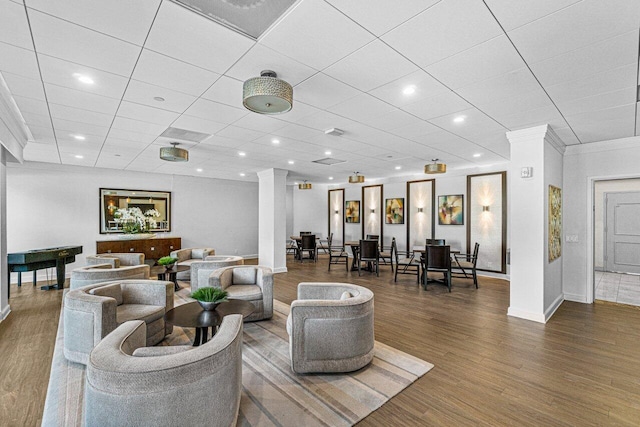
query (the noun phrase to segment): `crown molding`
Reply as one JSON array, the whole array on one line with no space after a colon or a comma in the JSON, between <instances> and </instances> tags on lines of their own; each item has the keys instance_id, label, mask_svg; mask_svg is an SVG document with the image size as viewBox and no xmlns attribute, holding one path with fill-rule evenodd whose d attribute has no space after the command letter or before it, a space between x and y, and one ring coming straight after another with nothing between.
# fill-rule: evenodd
<instances>
[{"instance_id":1,"label":"crown molding","mask_svg":"<svg viewBox=\"0 0 640 427\"><path fill-rule=\"evenodd\" d=\"M28 141L33 139L31 132L26 125L25 121L16 104L2 75L0 73L0 143L15 160L21 163L24 161L23 155L23 151Z\"/></svg>"}]
</instances>

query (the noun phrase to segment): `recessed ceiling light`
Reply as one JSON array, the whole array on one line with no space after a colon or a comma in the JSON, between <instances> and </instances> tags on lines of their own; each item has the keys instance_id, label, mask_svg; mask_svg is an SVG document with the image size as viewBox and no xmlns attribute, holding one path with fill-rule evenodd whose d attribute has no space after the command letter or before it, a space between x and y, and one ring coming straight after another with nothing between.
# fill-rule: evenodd
<instances>
[{"instance_id":1,"label":"recessed ceiling light","mask_svg":"<svg viewBox=\"0 0 640 427\"><path fill-rule=\"evenodd\" d=\"M461 115L456 117L452 120L456 123L461 123L465 121L466 117L467 116Z\"/></svg>"},{"instance_id":2,"label":"recessed ceiling light","mask_svg":"<svg viewBox=\"0 0 640 427\"><path fill-rule=\"evenodd\" d=\"M476 153L472 155L474 156L472 157L476 158L481 157L482 154L480 153Z\"/></svg>"},{"instance_id":3,"label":"recessed ceiling light","mask_svg":"<svg viewBox=\"0 0 640 427\"><path fill-rule=\"evenodd\" d=\"M79 159L83 159L84 156L82 155L75 155L75 158Z\"/></svg>"},{"instance_id":4,"label":"recessed ceiling light","mask_svg":"<svg viewBox=\"0 0 640 427\"><path fill-rule=\"evenodd\" d=\"M247 175L245 173L241 173L239 174L241 177L245 177Z\"/></svg>"},{"instance_id":5,"label":"recessed ceiling light","mask_svg":"<svg viewBox=\"0 0 640 427\"><path fill-rule=\"evenodd\" d=\"M242 157L246 156L246 153L241 151L237 153L239 154L238 155Z\"/></svg>"},{"instance_id":6,"label":"recessed ceiling light","mask_svg":"<svg viewBox=\"0 0 640 427\"><path fill-rule=\"evenodd\" d=\"M293 160L289 160L288 163L288 164L292 164L290 165L294 164L294 161Z\"/></svg>"},{"instance_id":7,"label":"recessed ceiling light","mask_svg":"<svg viewBox=\"0 0 640 427\"><path fill-rule=\"evenodd\" d=\"M403 167L399 166L396 166L395 169L397 170L399 170Z\"/></svg>"},{"instance_id":8,"label":"recessed ceiling light","mask_svg":"<svg viewBox=\"0 0 640 427\"><path fill-rule=\"evenodd\" d=\"M415 93L416 89L417 88L413 85L412 85L405 87L403 90L403 94L407 95L411 95L411 94Z\"/></svg>"},{"instance_id":9,"label":"recessed ceiling light","mask_svg":"<svg viewBox=\"0 0 640 427\"><path fill-rule=\"evenodd\" d=\"M82 135L72 135L74 139L82 141L86 140L86 137Z\"/></svg>"},{"instance_id":10,"label":"recessed ceiling light","mask_svg":"<svg viewBox=\"0 0 640 427\"><path fill-rule=\"evenodd\" d=\"M279 144L280 142L281 141L277 139L273 139L270 141L274 144Z\"/></svg>"},{"instance_id":11,"label":"recessed ceiling light","mask_svg":"<svg viewBox=\"0 0 640 427\"><path fill-rule=\"evenodd\" d=\"M203 172L203 169L201 168L197 168L196 171L199 172Z\"/></svg>"},{"instance_id":12,"label":"recessed ceiling light","mask_svg":"<svg viewBox=\"0 0 640 427\"><path fill-rule=\"evenodd\" d=\"M79 73L74 73L73 76L74 77L79 81L82 83L87 84L94 84L94 80L90 77Z\"/></svg>"},{"instance_id":13,"label":"recessed ceiling light","mask_svg":"<svg viewBox=\"0 0 640 427\"><path fill-rule=\"evenodd\" d=\"M153 99L156 101L160 102L164 102L165 100L165 98L158 96L154 97Z\"/></svg>"},{"instance_id":14,"label":"recessed ceiling light","mask_svg":"<svg viewBox=\"0 0 640 427\"><path fill-rule=\"evenodd\" d=\"M329 180L333 180L335 178L331 177L328 177Z\"/></svg>"},{"instance_id":15,"label":"recessed ceiling light","mask_svg":"<svg viewBox=\"0 0 640 427\"><path fill-rule=\"evenodd\" d=\"M330 151L325 151L325 155L330 155L333 153Z\"/></svg>"}]
</instances>

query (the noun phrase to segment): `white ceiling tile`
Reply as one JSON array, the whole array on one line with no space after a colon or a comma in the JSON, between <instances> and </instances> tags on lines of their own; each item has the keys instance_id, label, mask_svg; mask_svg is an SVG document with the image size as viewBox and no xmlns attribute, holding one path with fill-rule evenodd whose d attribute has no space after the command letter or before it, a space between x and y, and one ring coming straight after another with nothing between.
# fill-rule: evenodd
<instances>
[{"instance_id":1,"label":"white ceiling tile","mask_svg":"<svg viewBox=\"0 0 640 427\"><path fill-rule=\"evenodd\" d=\"M597 42L605 39L637 29L640 17L640 3L636 0L616 0L615 6L608 2L597 0L583 0L559 11L527 24L509 32L509 36L526 61L530 63L538 62Z\"/></svg>"},{"instance_id":2,"label":"white ceiling tile","mask_svg":"<svg viewBox=\"0 0 640 427\"><path fill-rule=\"evenodd\" d=\"M7 0L0 0L0 9L2 12L0 15L0 42L6 43L26 49L33 50L33 45L30 32L24 5Z\"/></svg>"},{"instance_id":3,"label":"white ceiling tile","mask_svg":"<svg viewBox=\"0 0 640 427\"><path fill-rule=\"evenodd\" d=\"M227 138L237 139L244 142L252 141L264 135L264 133L231 125L216 133L217 136L221 136Z\"/></svg>"},{"instance_id":4,"label":"white ceiling tile","mask_svg":"<svg viewBox=\"0 0 640 427\"><path fill-rule=\"evenodd\" d=\"M560 138L565 145L575 145L581 143L571 128L567 126L562 128L552 128L555 132Z\"/></svg>"},{"instance_id":5,"label":"white ceiling tile","mask_svg":"<svg viewBox=\"0 0 640 427\"><path fill-rule=\"evenodd\" d=\"M148 146L150 143L115 138L110 136L104 142L102 149L106 152L129 153L137 153Z\"/></svg>"},{"instance_id":6,"label":"white ceiling tile","mask_svg":"<svg viewBox=\"0 0 640 427\"><path fill-rule=\"evenodd\" d=\"M522 93L527 93L540 88L539 84L528 68L522 68L512 72L463 87L455 90L458 94L472 104L489 103L495 102L504 99L517 97Z\"/></svg>"},{"instance_id":7,"label":"white ceiling tile","mask_svg":"<svg viewBox=\"0 0 640 427\"><path fill-rule=\"evenodd\" d=\"M47 98L50 103L68 106L101 113L114 115L121 100L118 99L102 96L88 92L73 89L46 83L45 87Z\"/></svg>"},{"instance_id":8,"label":"white ceiling tile","mask_svg":"<svg viewBox=\"0 0 640 427\"><path fill-rule=\"evenodd\" d=\"M60 130L56 131L56 139L58 143L66 143L71 142L78 143L90 146L101 146L104 142L105 138L102 136L98 136L87 134L82 134ZM74 137L80 135L86 139L79 141Z\"/></svg>"},{"instance_id":9,"label":"white ceiling tile","mask_svg":"<svg viewBox=\"0 0 640 427\"><path fill-rule=\"evenodd\" d=\"M502 35L475 46L463 52L433 64L425 68L427 72L450 88L455 89L480 81L507 73L522 68L526 65L506 36Z\"/></svg>"},{"instance_id":10,"label":"white ceiling tile","mask_svg":"<svg viewBox=\"0 0 640 427\"><path fill-rule=\"evenodd\" d=\"M334 114L327 111L322 111L318 110L315 114L305 117L297 121L298 124L315 129L323 131L323 132L329 129L336 128L340 129L348 133L354 124L355 122L351 119Z\"/></svg>"},{"instance_id":11,"label":"white ceiling tile","mask_svg":"<svg viewBox=\"0 0 640 427\"><path fill-rule=\"evenodd\" d=\"M322 73L318 73L302 83L295 88L294 97L305 103L316 107L322 109L328 108L357 95L361 92L354 88L336 80Z\"/></svg>"},{"instance_id":12,"label":"white ceiling tile","mask_svg":"<svg viewBox=\"0 0 640 427\"><path fill-rule=\"evenodd\" d=\"M511 114L520 113L540 108L553 106L551 100L540 86L531 91L522 92L517 96L504 98L494 101L484 100L477 97L475 105L486 114L490 116L506 116Z\"/></svg>"},{"instance_id":13,"label":"white ceiling tile","mask_svg":"<svg viewBox=\"0 0 640 427\"><path fill-rule=\"evenodd\" d=\"M505 30L508 31L538 19L581 1L583 0L540 0L520 2L514 4L513 0L485 0L485 2Z\"/></svg>"},{"instance_id":14,"label":"white ceiling tile","mask_svg":"<svg viewBox=\"0 0 640 427\"><path fill-rule=\"evenodd\" d=\"M254 113L250 113L241 118L233 123L234 126L261 132L264 133L270 133L287 126L287 123L277 119L271 116Z\"/></svg>"},{"instance_id":15,"label":"white ceiling tile","mask_svg":"<svg viewBox=\"0 0 640 427\"><path fill-rule=\"evenodd\" d=\"M569 101L556 103L559 110L566 116L570 116L587 112L607 109L624 105L633 104L636 100L637 86L634 86L616 91L604 93L592 96Z\"/></svg>"},{"instance_id":16,"label":"white ceiling tile","mask_svg":"<svg viewBox=\"0 0 640 427\"><path fill-rule=\"evenodd\" d=\"M33 136L35 141L39 143L55 144L56 143L55 139L55 135L53 130L53 126L54 125L50 124L42 127L38 126L28 126Z\"/></svg>"},{"instance_id":17,"label":"white ceiling tile","mask_svg":"<svg viewBox=\"0 0 640 427\"><path fill-rule=\"evenodd\" d=\"M300 140L301 141L308 141L314 138L319 134L319 130L312 129L294 124L290 124L276 131L275 134L278 136L282 136Z\"/></svg>"},{"instance_id":18,"label":"white ceiling tile","mask_svg":"<svg viewBox=\"0 0 640 427\"><path fill-rule=\"evenodd\" d=\"M555 106L551 105L535 109L516 113L494 115L493 118L501 124L510 130L516 130L546 124L561 128L567 126L567 124Z\"/></svg>"},{"instance_id":19,"label":"white ceiling tile","mask_svg":"<svg viewBox=\"0 0 640 427\"><path fill-rule=\"evenodd\" d=\"M118 75L62 60L47 55L39 54L38 57L43 81L52 84L117 99L121 99L127 86L129 79ZM79 82L74 76L76 73L84 75L94 80L94 84L89 85Z\"/></svg>"},{"instance_id":20,"label":"white ceiling tile","mask_svg":"<svg viewBox=\"0 0 640 427\"><path fill-rule=\"evenodd\" d=\"M41 81L27 78L12 73L2 72L3 77L12 95L15 95L45 101L46 99Z\"/></svg>"},{"instance_id":21,"label":"white ceiling tile","mask_svg":"<svg viewBox=\"0 0 640 427\"><path fill-rule=\"evenodd\" d=\"M133 132L150 135L159 135L166 130L167 126L163 125L154 124L142 121L136 120L131 119L123 117L116 117L113 122L112 129L120 129Z\"/></svg>"},{"instance_id":22,"label":"white ceiling tile","mask_svg":"<svg viewBox=\"0 0 640 427\"><path fill-rule=\"evenodd\" d=\"M359 121L374 128L392 132L392 129L403 128L424 122L422 120L402 110L392 107L392 109L384 112L383 114L374 116L366 116L360 119Z\"/></svg>"},{"instance_id":23,"label":"white ceiling tile","mask_svg":"<svg viewBox=\"0 0 640 427\"><path fill-rule=\"evenodd\" d=\"M424 67L477 45L503 33L500 27L483 3L475 0L443 0L410 20L382 36L382 40L420 66Z\"/></svg>"},{"instance_id":24,"label":"white ceiling tile","mask_svg":"<svg viewBox=\"0 0 640 427\"><path fill-rule=\"evenodd\" d=\"M40 75L35 53L31 50L27 50L19 47L0 42L0 58L3 58L0 62L0 71L21 75L24 77L34 79L40 79Z\"/></svg>"},{"instance_id":25,"label":"white ceiling tile","mask_svg":"<svg viewBox=\"0 0 640 427\"><path fill-rule=\"evenodd\" d=\"M591 75L631 64L637 65L638 59L638 29L579 49L536 63L530 64L532 70L540 82L546 86L589 77Z\"/></svg>"},{"instance_id":26,"label":"white ceiling tile","mask_svg":"<svg viewBox=\"0 0 640 427\"><path fill-rule=\"evenodd\" d=\"M28 0L29 9L36 9L46 13L94 30L142 46L155 16L161 0L149 0L134 2L127 0L111 0L107 2L100 0L64 1Z\"/></svg>"},{"instance_id":27,"label":"white ceiling tile","mask_svg":"<svg viewBox=\"0 0 640 427\"><path fill-rule=\"evenodd\" d=\"M261 43L283 54L296 59L300 62L318 70L323 69L373 40L374 36L322 0L307 0L297 4L294 9L264 35L261 39ZM330 22L330 29L326 26Z\"/></svg>"},{"instance_id":28,"label":"white ceiling tile","mask_svg":"<svg viewBox=\"0 0 640 427\"><path fill-rule=\"evenodd\" d=\"M161 6L144 47L216 73L222 74L242 56L255 43L248 38L185 8L165 0Z\"/></svg>"},{"instance_id":29,"label":"white ceiling tile","mask_svg":"<svg viewBox=\"0 0 640 427\"><path fill-rule=\"evenodd\" d=\"M28 126L32 126L47 127L51 125L51 119L48 114L44 115L28 112L22 112L22 115L25 121Z\"/></svg>"},{"instance_id":30,"label":"white ceiling tile","mask_svg":"<svg viewBox=\"0 0 640 427\"><path fill-rule=\"evenodd\" d=\"M152 142L157 138L158 134L147 134L133 131L125 129L113 128L113 127L108 131L109 138L123 139L135 142L143 143L148 144ZM124 124L121 125L124 127ZM116 121L118 120L116 117Z\"/></svg>"},{"instance_id":31,"label":"white ceiling tile","mask_svg":"<svg viewBox=\"0 0 640 427\"><path fill-rule=\"evenodd\" d=\"M189 107L184 113L188 115L215 121L221 123L230 124L236 121L242 117L248 114L248 110L237 108L200 98Z\"/></svg>"},{"instance_id":32,"label":"white ceiling tile","mask_svg":"<svg viewBox=\"0 0 640 427\"><path fill-rule=\"evenodd\" d=\"M94 125L105 127L109 127L113 119L113 115L100 113L63 105L50 103L51 116L54 118Z\"/></svg>"},{"instance_id":33,"label":"white ceiling tile","mask_svg":"<svg viewBox=\"0 0 640 427\"><path fill-rule=\"evenodd\" d=\"M87 135L91 135L99 137L105 137L109 131L108 127L74 121L57 118L53 118L54 129L56 134L61 133L68 135L69 133Z\"/></svg>"},{"instance_id":34,"label":"white ceiling tile","mask_svg":"<svg viewBox=\"0 0 640 427\"><path fill-rule=\"evenodd\" d=\"M377 36L381 35L411 18L439 1L440 0L411 0L403 1L401 7L393 3L386 0L327 0L328 2Z\"/></svg>"},{"instance_id":35,"label":"white ceiling tile","mask_svg":"<svg viewBox=\"0 0 640 427\"><path fill-rule=\"evenodd\" d=\"M14 95L13 97L21 113L31 113L43 116L49 116L49 111L48 106L46 102L40 100L18 96Z\"/></svg>"},{"instance_id":36,"label":"white ceiling tile","mask_svg":"<svg viewBox=\"0 0 640 427\"><path fill-rule=\"evenodd\" d=\"M449 89L424 71L425 70L419 70L380 87L369 92L372 95L397 107L402 107L405 105L449 91ZM407 95L403 92L410 87L413 91Z\"/></svg>"},{"instance_id":37,"label":"white ceiling tile","mask_svg":"<svg viewBox=\"0 0 640 427\"><path fill-rule=\"evenodd\" d=\"M207 134L214 134L227 126L227 124L220 123L205 119L197 117L185 115L181 115L174 123L173 121L172 127L199 132Z\"/></svg>"},{"instance_id":38,"label":"white ceiling tile","mask_svg":"<svg viewBox=\"0 0 640 427\"><path fill-rule=\"evenodd\" d=\"M379 40L375 40L370 43L325 69L323 73L363 91L368 91L384 85L418 70L417 66Z\"/></svg>"},{"instance_id":39,"label":"white ceiling tile","mask_svg":"<svg viewBox=\"0 0 640 427\"><path fill-rule=\"evenodd\" d=\"M454 134L470 140L483 137L489 134L494 134L507 131L507 129L480 111L474 108L454 114L444 116L429 120L433 124ZM454 119L458 117L464 117L464 122L455 122Z\"/></svg>"},{"instance_id":40,"label":"white ceiling tile","mask_svg":"<svg viewBox=\"0 0 640 427\"><path fill-rule=\"evenodd\" d=\"M585 78L548 86L544 87L555 103L564 103L572 100L579 99L603 93L611 92L627 88L637 84L637 64L632 64L600 73Z\"/></svg>"},{"instance_id":41,"label":"white ceiling tile","mask_svg":"<svg viewBox=\"0 0 640 427\"><path fill-rule=\"evenodd\" d=\"M182 113L196 100L195 96L190 95L154 85L149 84L131 79L124 95L124 100L146 105L151 107L158 108L175 112ZM153 98L160 97L165 101L158 101Z\"/></svg>"},{"instance_id":42,"label":"white ceiling tile","mask_svg":"<svg viewBox=\"0 0 640 427\"><path fill-rule=\"evenodd\" d=\"M471 105L455 93L451 91L448 91L435 96L423 99L417 102L411 103L402 107L402 109L420 118L425 120L465 110L471 108Z\"/></svg>"},{"instance_id":43,"label":"white ceiling tile","mask_svg":"<svg viewBox=\"0 0 640 427\"><path fill-rule=\"evenodd\" d=\"M136 80L195 96L199 96L209 88L220 76L220 74L209 71L144 48L136 65L132 78Z\"/></svg>"},{"instance_id":44,"label":"white ceiling tile","mask_svg":"<svg viewBox=\"0 0 640 427\"><path fill-rule=\"evenodd\" d=\"M244 108L243 103L243 82L226 76L223 76L215 82L201 97L213 101L229 105L238 108Z\"/></svg>"},{"instance_id":45,"label":"white ceiling tile","mask_svg":"<svg viewBox=\"0 0 640 427\"><path fill-rule=\"evenodd\" d=\"M348 118L357 121L363 122L372 117L376 117L391 112L396 108L368 94L364 93L336 105L331 109L334 113Z\"/></svg>"},{"instance_id":46,"label":"white ceiling tile","mask_svg":"<svg viewBox=\"0 0 640 427\"><path fill-rule=\"evenodd\" d=\"M161 125L169 127L179 116L178 113L129 102L123 101L118 109L117 116L138 120Z\"/></svg>"},{"instance_id":47,"label":"white ceiling tile","mask_svg":"<svg viewBox=\"0 0 640 427\"><path fill-rule=\"evenodd\" d=\"M274 116L276 120L293 123L297 123L302 120L309 116L313 115L321 111L321 110L298 100L296 97L296 91L294 88L294 101L293 106L291 110L285 114Z\"/></svg>"},{"instance_id":48,"label":"white ceiling tile","mask_svg":"<svg viewBox=\"0 0 640 427\"><path fill-rule=\"evenodd\" d=\"M594 111L566 117L567 121L580 140L584 143L621 138L633 135L635 131L636 111L636 107L635 102L631 104L604 110Z\"/></svg>"},{"instance_id":49,"label":"white ceiling tile","mask_svg":"<svg viewBox=\"0 0 640 427\"><path fill-rule=\"evenodd\" d=\"M391 133L400 137L408 139L414 141L419 142L424 140L426 135L440 131L439 128L426 121L421 120L410 125L400 127L389 131Z\"/></svg>"},{"instance_id":50,"label":"white ceiling tile","mask_svg":"<svg viewBox=\"0 0 640 427\"><path fill-rule=\"evenodd\" d=\"M267 47L260 43L257 43L239 60L226 72L226 75L234 78L242 82L250 78L260 76L261 70L270 70L276 72L278 78L282 79L294 86L305 80L317 72L315 69L294 60L274 50Z\"/></svg>"},{"instance_id":51,"label":"white ceiling tile","mask_svg":"<svg viewBox=\"0 0 640 427\"><path fill-rule=\"evenodd\" d=\"M58 150L55 145L43 144L33 143L35 142L29 142L24 149L23 155L25 160L30 161L39 162L56 163L60 164L60 158Z\"/></svg>"},{"instance_id":52,"label":"white ceiling tile","mask_svg":"<svg viewBox=\"0 0 640 427\"><path fill-rule=\"evenodd\" d=\"M140 47L62 20L36 11L30 11L29 16L37 53L42 53L62 59L128 77L132 72L141 49Z\"/></svg>"}]
</instances>

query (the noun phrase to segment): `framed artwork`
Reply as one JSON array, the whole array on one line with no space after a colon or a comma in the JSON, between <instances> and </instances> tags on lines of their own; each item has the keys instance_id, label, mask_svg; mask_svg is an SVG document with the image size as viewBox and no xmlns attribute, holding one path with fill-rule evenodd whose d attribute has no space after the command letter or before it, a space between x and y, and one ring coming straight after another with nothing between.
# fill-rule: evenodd
<instances>
[{"instance_id":1,"label":"framed artwork","mask_svg":"<svg viewBox=\"0 0 640 427\"><path fill-rule=\"evenodd\" d=\"M346 201L345 209L346 215L346 223L360 223L360 201Z\"/></svg>"},{"instance_id":2,"label":"framed artwork","mask_svg":"<svg viewBox=\"0 0 640 427\"><path fill-rule=\"evenodd\" d=\"M148 230L154 232L162 231L166 232L171 231L171 192L167 192L143 190L133 190L100 188L100 202L99 214L100 234L121 234L127 232L126 224L131 221L119 219L120 212L124 212L128 210L136 208L140 210L140 213L146 217Z\"/></svg>"},{"instance_id":3,"label":"framed artwork","mask_svg":"<svg viewBox=\"0 0 640 427\"><path fill-rule=\"evenodd\" d=\"M386 199L385 208L385 224L404 224L404 198L393 198L391 199Z\"/></svg>"},{"instance_id":4,"label":"framed artwork","mask_svg":"<svg viewBox=\"0 0 640 427\"><path fill-rule=\"evenodd\" d=\"M438 225L464 225L463 195L445 195L443 196L438 196Z\"/></svg>"},{"instance_id":5,"label":"framed artwork","mask_svg":"<svg viewBox=\"0 0 640 427\"><path fill-rule=\"evenodd\" d=\"M560 188L550 185L549 188L549 212L548 219L549 223L548 236L548 248L549 262L553 261L561 256L561 251L562 213L562 193Z\"/></svg>"}]
</instances>

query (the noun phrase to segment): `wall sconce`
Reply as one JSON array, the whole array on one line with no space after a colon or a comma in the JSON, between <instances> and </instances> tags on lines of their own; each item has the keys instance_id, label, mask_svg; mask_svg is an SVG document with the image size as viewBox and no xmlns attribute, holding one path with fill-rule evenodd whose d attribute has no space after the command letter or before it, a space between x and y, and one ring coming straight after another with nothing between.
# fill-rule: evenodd
<instances>
[{"instance_id":1,"label":"wall sconce","mask_svg":"<svg viewBox=\"0 0 640 427\"><path fill-rule=\"evenodd\" d=\"M337 216L339 214L339 210L335 210L334 212Z\"/></svg>"},{"instance_id":2,"label":"wall sconce","mask_svg":"<svg viewBox=\"0 0 640 427\"><path fill-rule=\"evenodd\" d=\"M371 214L375 213L375 209L370 209L370 213L373 213Z\"/></svg>"},{"instance_id":3,"label":"wall sconce","mask_svg":"<svg viewBox=\"0 0 640 427\"><path fill-rule=\"evenodd\" d=\"M423 212L423 208L421 207L420 206L417 210L418 213L422 213Z\"/></svg>"},{"instance_id":4,"label":"wall sconce","mask_svg":"<svg viewBox=\"0 0 640 427\"><path fill-rule=\"evenodd\" d=\"M485 205L482 207L482 211L484 212L488 212L490 211L490 207L489 205Z\"/></svg>"}]
</instances>

